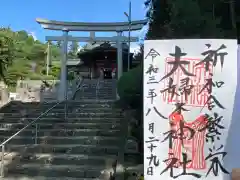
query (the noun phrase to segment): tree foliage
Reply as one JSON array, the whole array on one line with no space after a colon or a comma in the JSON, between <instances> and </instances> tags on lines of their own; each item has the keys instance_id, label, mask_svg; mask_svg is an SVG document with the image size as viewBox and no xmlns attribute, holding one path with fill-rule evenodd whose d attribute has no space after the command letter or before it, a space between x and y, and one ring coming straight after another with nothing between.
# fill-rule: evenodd
<instances>
[{"instance_id":1,"label":"tree foliage","mask_svg":"<svg viewBox=\"0 0 240 180\"><path fill-rule=\"evenodd\" d=\"M12 63L13 65L13 60L15 56L15 50L14 52L15 46L15 41L14 43L15 38L15 34L8 28L1 28L0 31L0 78L6 82L6 75L7 69Z\"/></svg>"},{"instance_id":2,"label":"tree foliage","mask_svg":"<svg viewBox=\"0 0 240 180\"><path fill-rule=\"evenodd\" d=\"M142 84L138 82L142 82L142 65L139 65L139 66L129 71L124 73L123 75L119 80L117 85L118 93L119 96L122 101L123 99L125 104L132 108L137 108L139 105L142 93Z\"/></svg>"},{"instance_id":3,"label":"tree foliage","mask_svg":"<svg viewBox=\"0 0 240 180\"><path fill-rule=\"evenodd\" d=\"M177 0L162 1L154 0L148 0L144 3L148 9L147 16L149 19L149 30L147 34L147 39L160 39L167 38L165 39L176 38L236 38L236 32L234 8L234 1L212 0L207 1L195 0L187 0L183 1Z\"/></svg>"},{"instance_id":4,"label":"tree foliage","mask_svg":"<svg viewBox=\"0 0 240 180\"><path fill-rule=\"evenodd\" d=\"M46 77L46 65L47 45L37 40L33 40L35 39L25 31L20 31L14 32L9 28L1 28L0 31L0 78L5 81L6 84L10 86L15 86L17 80L22 79L31 79L54 79L58 77L59 70L55 70L60 68L59 63L53 63L57 61L60 61L61 57L60 49L58 46L51 43L51 58L53 62L52 66L53 72L50 73L50 76Z\"/></svg>"},{"instance_id":5,"label":"tree foliage","mask_svg":"<svg viewBox=\"0 0 240 180\"><path fill-rule=\"evenodd\" d=\"M79 46L78 42L75 41L71 42L71 43L69 47L69 50L68 55L70 59L74 59L77 58L77 54L79 47Z\"/></svg>"},{"instance_id":6,"label":"tree foliage","mask_svg":"<svg viewBox=\"0 0 240 180\"><path fill-rule=\"evenodd\" d=\"M137 139L138 141L138 148L140 151L140 153L143 153L143 119L142 114L143 108L142 103L143 105L143 72L142 74L143 68L143 46L141 46L141 48L140 52L135 55L134 58L136 61L140 61L140 65L135 68L134 68L127 72L123 73L123 74L119 80L118 79L117 88L118 94L120 98L118 102L117 101L118 106L120 106L125 109L131 109L136 111L132 114L137 121L133 123L129 123L131 127L131 135ZM140 158L140 162L142 162L144 158Z\"/></svg>"}]
</instances>

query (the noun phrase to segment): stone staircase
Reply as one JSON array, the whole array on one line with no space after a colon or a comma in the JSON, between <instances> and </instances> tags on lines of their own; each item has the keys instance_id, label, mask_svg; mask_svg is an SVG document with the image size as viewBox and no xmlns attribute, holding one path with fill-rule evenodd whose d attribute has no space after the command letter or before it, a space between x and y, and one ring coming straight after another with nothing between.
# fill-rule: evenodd
<instances>
[{"instance_id":1,"label":"stone staircase","mask_svg":"<svg viewBox=\"0 0 240 180\"><path fill-rule=\"evenodd\" d=\"M82 79L81 89L78 93L76 97L76 99L95 99L96 101L97 97L96 95L97 93L98 80L97 79L84 79L83 81Z\"/></svg>"},{"instance_id":2,"label":"stone staircase","mask_svg":"<svg viewBox=\"0 0 240 180\"><path fill-rule=\"evenodd\" d=\"M37 139L36 136L36 127L35 123L26 129L21 133L6 144L4 160L5 167L4 171L6 176L2 179L11 180L45 180L52 180L50 179L68 180L83 179L88 180L97 178L105 171L112 171L112 166L115 161L122 161L118 158L123 154L123 132L127 128L123 126L124 119L121 110L113 108L113 100L82 100L68 101L68 112L67 119L64 119L64 103L59 104L46 115L37 121ZM0 142L4 141L46 110L55 104L53 103L44 104L40 103L36 105L27 104L25 105L12 105L0 111L1 118L0 125ZM127 154L133 154L133 156L128 156L125 160L124 165L131 165L136 163L134 158L135 150L128 150ZM110 85L105 82L109 89ZM92 89L87 89L90 93ZM25 110L25 114L21 113Z\"/></svg>"},{"instance_id":3,"label":"stone staircase","mask_svg":"<svg viewBox=\"0 0 240 180\"><path fill-rule=\"evenodd\" d=\"M116 99L116 91L117 81L114 79L103 79L105 80L100 80L99 83L98 87L97 96L100 99Z\"/></svg>"},{"instance_id":4,"label":"stone staircase","mask_svg":"<svg viewBox=\"0 0 240 180\"><path fill-rule=\"evenodd\" d=\"M117 83L115 79L107 79L103 80L93 79L92 80L88 79L84 79L82 85L81 93L80 91L79 94L78 99L96 99L111 100L116 99L116 83Z\"/></svg>"}]
</instances>

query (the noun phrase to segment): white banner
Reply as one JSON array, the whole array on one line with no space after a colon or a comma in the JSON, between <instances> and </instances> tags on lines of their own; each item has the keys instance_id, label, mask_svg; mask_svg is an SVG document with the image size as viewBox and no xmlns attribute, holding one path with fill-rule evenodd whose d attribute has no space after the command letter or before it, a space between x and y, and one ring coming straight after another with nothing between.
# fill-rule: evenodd
<instances>
[{"instance_id":1,"label":"white banner","mask_svg":"<svg viewBox=\"0 0 240 180\"><path fill-rule=\"evenodd\" d=\"M144 172L146 180L158 180L162 179L167 180L173 179L184 180L229 180L232 169L230 160L233 160L230 147L226 147L229 129L231 123L237 84L237 40L211 39L192 39L190 40L153 40L145 41L144 48L144 140ZM233 146L231 142L228 146Z\"/></svg>"}]
</instances>

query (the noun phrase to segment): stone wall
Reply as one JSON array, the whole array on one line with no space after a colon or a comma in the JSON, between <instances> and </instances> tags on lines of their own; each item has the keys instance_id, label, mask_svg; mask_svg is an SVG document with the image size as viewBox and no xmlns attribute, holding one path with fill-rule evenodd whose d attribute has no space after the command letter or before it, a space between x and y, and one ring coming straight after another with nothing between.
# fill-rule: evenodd
<instances>
[{"instance_id":1,"label":"stone wall","mask_svg":"<svg viewBox=\"0 0 240 180\"><path fill-rule=\"evenodd\" d=\"M6 87L0 87L0 107L1 107L8 103L9 101L9 95L8 91Z\"/></svg>"},{"instance_id":2,"label":"stone wall","mask_svg":"<svg viewBox=\"0 0 240 180\"><path fill-rule=\"evenodd\" d=\"M57 98L60 80L46 80L46 82L52 86L48 87L43 88L45 89L42 88L44 84L41 80L25 80L23 81L18 81L17 83L16 92L8 92L7 86L2 82L0 82L0 107L1 107L6 104L12 100L15 100L25 102L42 102L57 101ZM68 81L68 97L71 97L73 93L74 89L76 89L77 85L81 79L82 78L78 77L72 81Z\"/></svg>"},{"instance_id":3,"label":"stone wall","mask_svg":"<svg viewBox=\"0 0 240 180\"><path fill-rule=\"evenodd\" d=\"M1 107L6 104L12 100L15 100L25 102L37 102L49 100L50 98L56 100L56 91L57 91L54 85L56 84L56 81L48 81L48 83L53 85L53 88L45 88L43 91L42 88L43 82L40 80L31 80L27 81L18 81L17 83L16 92L9 92L6 85L2 82L0 82L0 105Z\"/></svg>"},{"instance_id":4,"label":"stone wall","mask_svg":"<svg viewBox=\"0 0 240 180\"><path fill-rule=\"evenodd\" d=\"M38 101L36 102L42 101L40 102L45 101L56 100L56 88L54 88L57 81L45 81L50 85L52 86L48 87L45 87L43 90L44 83L40 80L27 80L23 81L19 81L17 87L16 92L19 96L20 99L17 99L25 102L27 102L32 101L30 102Z\"/></svg>"}]
</instances>

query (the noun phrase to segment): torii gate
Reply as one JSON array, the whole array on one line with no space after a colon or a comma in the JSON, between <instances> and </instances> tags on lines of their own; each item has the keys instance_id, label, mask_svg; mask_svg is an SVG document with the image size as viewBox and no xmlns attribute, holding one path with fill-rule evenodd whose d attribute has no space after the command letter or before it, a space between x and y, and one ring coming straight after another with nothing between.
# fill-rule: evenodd
<instances>
[{"instance_id":1,"label":"torii gate","mask_svg":"<svg viewBox=\"0 0 240 180\"><path fill-rule=\"evenodd\" d=\"M117 43L117 75L118 79L121 77L122 73L122 43L130 41L133 42L139 41L137 37L126 37L122 36L122 32L129 31L130 25L129 27L129 22L102 23L95 23L73 22L66 22L49 20L37 18L36 20L44 29L55 30L63 31L63 36L46 36L46 41L63 41L62 52L63 50L63 56L61 64L60 91L58 95L58 100L61 101L66 99L67 95L67 57L68 41L89 42L104 42L108 41ZM140 20L138 21L131 21L131 27L130 31L140 30L147 22L147 20ZM76 37L70 36L67 34L71 31L89 31L92 35L89 37ZM95 32L117 32L117 36L113 37L95 37Z\"/></svg>"}]
</instances>

